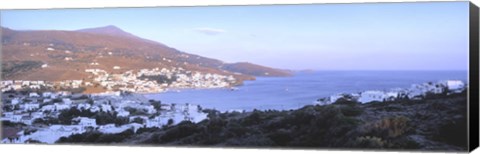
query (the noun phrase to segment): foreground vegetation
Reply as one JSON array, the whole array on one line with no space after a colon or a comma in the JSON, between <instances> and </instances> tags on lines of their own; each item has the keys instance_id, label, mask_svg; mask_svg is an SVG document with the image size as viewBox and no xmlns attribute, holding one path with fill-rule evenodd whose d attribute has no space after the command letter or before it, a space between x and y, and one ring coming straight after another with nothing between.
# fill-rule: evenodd
<instances>
[{"instance_id":1,"label":"foreground vegetation","mask_svg":"<svg viewBox=\"0 0 480 154\"><path fill-rule=\"evenodd\" d=\"M444 94L430 95L421 100L398 100L387 102L375 102L364 104L341 99L333 104L324 106L314 105L306 106L300 109L287 111L279 111L271 110L263 111L220 113L211 109L208 119L196 124L186 121L173 126L165 126L161 128L142 128L135 132L130 130L117 134L104 134L94 131L62 138L57 143L99 143L165 145L210 146L273 147L312 148L392 149L404 150L466 150L467 141L466 92L449 95Z\"/></svg>"}]
</instances>

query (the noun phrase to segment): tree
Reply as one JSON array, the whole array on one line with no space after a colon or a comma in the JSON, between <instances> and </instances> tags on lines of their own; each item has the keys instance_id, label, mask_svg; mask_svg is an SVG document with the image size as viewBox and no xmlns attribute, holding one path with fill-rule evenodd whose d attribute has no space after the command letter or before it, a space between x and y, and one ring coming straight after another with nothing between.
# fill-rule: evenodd
<instances>
[{"instance_id":1,"label":"tree","mask_svg":"<svg viewBox=\"0 0 480 154\"><path fill-rule=\"evenodd\" d=\"M199 105L197 105L197 111L200 112L204 109Z\"/></svg>"},{"instance_id":2,"label":"tree","mask_svg":"<svg viewBox=\"0 0 480 154\"><path fill-rule=\"evenodd\" d=\"M169 119L167 123L167 125L173 125L174 121L173 119Z\"/></svg>"},{"instance_id":3,"label":"tree","mask_svg":"<svg viewBox=\"0 0 480 154\"><path fill-rule=\"evenodd\" d=\"M136 123L140 124L144 124L144 120L141 118L138 117L134 118L133 122Z\"/></svg>"},{"instance_id":4,"label":"tree","mask_svg":"<svg viewBox=\"0 0 480 154\"><path fill-rule=\"evenodd\" d=\"M116 118L115 118L114 122L115 126L119 126L124 125L129 123L129 119L126 117L118 117Z\"/></svg>"},{"instance_id":5,"label":"tree","mask_svg":"<svg viewBox=\"0 0 480 154\"><path fill-rule=\"evenodd\" d=\"M161 107L162 106L161 101L149 100L150 104L158 111L162 110Z\"/></svg>"}]
</instances>

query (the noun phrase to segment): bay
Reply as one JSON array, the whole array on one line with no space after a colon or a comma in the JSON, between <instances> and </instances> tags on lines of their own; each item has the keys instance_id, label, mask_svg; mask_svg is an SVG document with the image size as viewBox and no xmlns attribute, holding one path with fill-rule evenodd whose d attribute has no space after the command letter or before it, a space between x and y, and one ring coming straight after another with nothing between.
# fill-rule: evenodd
<instances>
[{"instance_id":1,"label":"bay","mask_svg":"<svg viewBox=\"0 0 480 154\"><path fill-rule=\"evenodd\" d=\"M215 109L221 111L241 110L250 111L254 109L263 110L271 109L280 110L296 109L304 106L313 104L318 98L327 97L334 94L343 93L351 93L369 90L387 90L395 88L407 88L414 84L444 80L458 80L467 81L467 71L317 71L313 72L298 72L290 77L259 77L254 81L245 81L242 86L238 86L235 91L229 88L207 89L182 89L178 91L170 91L161 93L145 94L148 99L160 100L164 103L187 104L185 103L199 105L205 108Z\"/></svg>"}]
</instances>

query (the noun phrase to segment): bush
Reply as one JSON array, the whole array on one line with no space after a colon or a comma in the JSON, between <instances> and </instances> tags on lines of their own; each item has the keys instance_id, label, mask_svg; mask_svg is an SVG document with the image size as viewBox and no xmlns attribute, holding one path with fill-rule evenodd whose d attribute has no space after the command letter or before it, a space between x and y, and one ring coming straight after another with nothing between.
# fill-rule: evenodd
<instances>
[{"instance_id":1,"label":"bush","mask_svg":"<svg viewBox=\"0 0 480 154\"><path fill-rule=\"evenodd\" d=\"M261 115L260 111L255 111L253 112L248 116L244 118L242 123L244 124L242 125L255 125L260 123L261 121Z\"/></svg>"},{"instance_id":2,"label":"bush","mask_svg":"<svg viewBox=\"0 0 480 154\"><path fill-rule=\"evenodd\" d=\"M336 100L333 104L346 105L355 105L360 103L353 98L354 97L349 96L345 96L343 97L342 97Z\"/></svg>"},{"instance_id":3,"label":"bush","mask_svg":"<svg viewBox=\"0 0 480 154\"><path fill-rule=\"evenodd\" d=\"M165 142L170 142L176 140L178 140L191 135L199 132L199 130L198 126L193 123L189 121L184 121L180 123L175 127L173 127L167 130L166 130L165 134L160 137L160 141L164 143Z\"/></svg>"},{"instance_id":4,"label":"bush","mask_svg":"<svg viewBox=\"0 0 480 154\"><path fill-rule=\"evenodd\" d=\"M135 118L134 118L132 122L134 123L143 124L144 124L144 119L137 117Z\"/></svg>"},{"instance_id":5,"label":"bush","mask_svg":"<svg viewBox=\"0 0 480 154\"><path fill-rule=\"evenodd\" d=\"M6 127L11 127L22 126L26 126L26 124L22 123L13 122L9 121L1 121L2 126L3 128Z\"/></svg>"},{"instance_id":6,"label":"bush","mask_svg":"<svg viewBox=\"0 0 480 154\"><path fill-rule=\"evenodd\" d=\"M358 116L362 114L363 113L363 109L359 107L353 106L343 106L342 108L341 106L341 111L343 115L348 116Z\"/></svg>"},{"instance_id":7,"label":"bush","mask_svg":"<svg viewBox=\"0 0 480 154\"><path fill-rule=\"evenodd\" d=\"M279 129L279 130L272 133L267 136L277 145L282 146L288 145L287 144L293 140L292 134L293 133L289 131L284 129Z\"/></svg>"},{"instance_id":8,"label":"bush","mask_svg":"<svg viewBox=\"0 0 480 154\"><path fill-rule=\"evenodd\" d=\"M116 117L114 120L114 122L115 126L119 126L124 125L129 123L129 118L125 117Z\"/></svg>"},{"instance_id":9,"label":"bush","mask_svg":"<svg viewBox=\"0 0 480 154\"><path fill-rule=\"evenodd\" d=\"M402 135L411 129L410 124L409 126L410 121L411 120L406 117L402 116L399 116L395 117L388 117L373 123L366 126L367 128L367 132L372 135L379 136L386 138L394 138Z\"/></svg>"},{"instance_id":10,"label":"bush","mask_svg":"<svg viewBox=\"0 0 480 154\"><path fill-rule=\"evenodd\" d=\"M236 121L234 122L229 122L226 127L227 131L229 135L229 137L240 137L245 135L249 130L248 128L241 125Z\"/></svg>"},{"instance_id":11,"label":"bush","mask_svg":"<svg viewBox=\"0 0 480 154\"><path fill-rule=\"evenodd\" d=\"M134 133L132 129L128 129L120 133L112 134L103 134L99 132L87 132L80 134L75 134L68 137L62 137L55 143L117 143L121 142L127 138L131 137Z\"/></svg>"},{"instance_id":12,"label":"bush","mask_svg":"<svg viewBox=\"0 0 480 154\"><path fill-rule=\"evenodd\" d=\"M367 136L363 136L361 137L357 137L353 143L352 144L353 147L358 148L384 148L384 147L386 144L386 142L380 138L378 137Z\"/></svg>"},{"instance_id":13,"label":"bush","mask_svg":"<svg viewBox=\"0 0 480 154\"><path fill-rule=\"evenodd\" d=\"M468 143L467 142L468 137L467 128L467 122L466 117L462 117L464 118L448 121L441 125L438 132L435 136L436 139L440 141L445 142L449 144L455 145L463 147L466 147Z\"/></svg>"}]
</instances>

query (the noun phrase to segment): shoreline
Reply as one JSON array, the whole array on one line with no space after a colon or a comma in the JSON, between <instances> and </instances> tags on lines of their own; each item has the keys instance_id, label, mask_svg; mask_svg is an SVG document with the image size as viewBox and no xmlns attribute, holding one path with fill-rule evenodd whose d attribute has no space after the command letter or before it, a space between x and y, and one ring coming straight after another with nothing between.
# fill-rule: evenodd
<instances>
[{"instance_id":1,"label":"shoreline","mask_svg":"<svg viewBox=\"0 0 480 154\"><path fill-rule=\"evenodd\" d=\"M341 98L339 98L334 101L328 104L317 104L313 103L313 99L311 104L303 105L299 106L295 108L285 109L259 109L245 110L237 109L219 110L214 108L210 108L205 106L201 104L191 103L185 103L186 106L191 105L204 108L203 112L209 114L237 114L239 113L243 115L248 115L260 112L264 113L277 112L282 112L280 113L289 112L297 112L313 106L328 106L332 105L345 104L345 103L349 104L353 103L359 105L371 106L380 103L381 105L385 105L389 106L391 102L400 101L400 102L405 100L402 98L391 100L383 100L377 103L373 102L362 102L357 100L351 99L345 99L342 101L337 101ZM122 95L118 92L116 92L120 95L114 95L119 97L112 100L144 100L141 102L148 102L152 99L148 99L145 94L137 93L133 93L126 95ZM447 93L434 93L435 97L445 97L447 98L455 96L460 95L460 94L456 92L451 95ZM422 97L418 99L407 99L407 101L416 102L426 99L431 99L427 97ZM176 104L181 106L183 103L172 103L168 102L167 105L173 106ZM424 84L413 84L416 85L426 85L435 86L435 84L430 84L433 82L429 82L428 84L422 83ZM459 88L463 93L467 87L463 85ZM113 95L107 94L102 97L107 97L103 100L108 100L107 96L108 97ZM206 118L203 120L211 120L210 118ZM179 125L173 125L170 127L176 127ZM176 121L182 123L185 121ZM164 124L168 121L163 121ZM444 83L439 81L438 83ZM70 97L67 94L66 97ZM350 97L344 97L347 98L352 98ZM450 81L449 79L445 81ZM215 87L211 89L216 89ZM89 96L95 96L91 95Z\"/></svg>"},{"instance_id":2,"label":"shoreline","mask_svg":"<svg viewBox=\"0 0 480 154\"><path fill-rule=\"evenodd\" d=\"M197 123L183 121L178 124L166 127L141 130L134 133L128 133L106 134L94 131L63 138L55 143L75 143L79 141L86 142L86 138L93 134L99 134L99 138L91 138L87 143L96 143L97 140L113 136L118 136L117 140L105 140L106 143L120 144L129 143L155 145L202 145L214 146L219 145L237 147L251 146L266 147L278 146L289 147L297 147L308 146L314 148L369 148L394 149L399 148L422 151L429 149L458 151L467 148L461 143L456 141L466 141L460 136L443 134L451 131L441 128L460 128L467 124L461 122L466 117L462 111L466 104L466 91L451 95L437 94L431 97L418 100L399 100L382 103L371 103L361 104L357 102L341 102L325 105L307 105L297 109L285 111L279 111L271 110L267 111L229 112L219 113L213 110L209 112L209 118ZM186 136L176 137L172 135L182 129ZM456 122L451 123L443 118L449 119ZM214 138L200 137L202 136L213 136ZM455 129L459 133L464 129ZM428 112L435 109L436 113ZM393 130L395 133L385 133ZM428 130L427 132L414 130ZM387 122L389 125L380 125ZM224 135L232 133L236 135Z\"/></svg>"}]
</instances>

